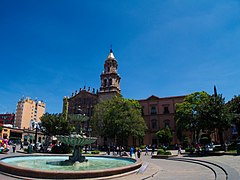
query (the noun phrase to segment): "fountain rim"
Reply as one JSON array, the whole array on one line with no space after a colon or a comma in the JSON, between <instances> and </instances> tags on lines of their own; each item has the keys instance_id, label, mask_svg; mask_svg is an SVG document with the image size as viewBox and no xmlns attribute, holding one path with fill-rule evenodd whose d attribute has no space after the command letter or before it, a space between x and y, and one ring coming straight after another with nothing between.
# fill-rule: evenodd
<instances>
[{"instance_id":1,"label":"fountain rim","mask_svg":"<svg viewBox=\"0 0 240 180\"><path fill-rule=\"evenodd\" d=\"M131 160L135 161L133 164L125 166L112 168L96 170L76 171L57 171L39 170L27 168L11 165L2 161L4 159L19 157L33 157L40 156L38 157L45 156L68 156L65 154L41 154L39 155L19 155L0 158L0 171L12 175L24 177L37 178L66 179L90 178L101 178L105 177L118 175L126 173L134 172L142 166L142 161L139 159L134 159L126 157L104 156L105 155L86 156L89 157L93 157L110 158Z\"/></svg>"}]
</instances>

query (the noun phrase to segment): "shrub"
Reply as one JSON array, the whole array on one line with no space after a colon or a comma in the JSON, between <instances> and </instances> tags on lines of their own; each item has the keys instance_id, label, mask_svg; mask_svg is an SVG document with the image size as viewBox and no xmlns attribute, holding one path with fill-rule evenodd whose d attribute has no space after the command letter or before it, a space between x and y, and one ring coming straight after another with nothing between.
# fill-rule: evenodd
<instances>
[{"instance_id":1,"label":"shrub","mask_svg":"<svg viewBox=\"0 0 240 180\"><path fill-rule=\"evenodd\" d=\"M228 146L228 150L236 150L237 148L237 144L235 143L233 143Z\"/></svg>"},{"instance_id":2,"label":"shrub","mask_svg":"<svg viewBox=\"0 0 240 180\"><path fill-rule=\"evenodd\" d=\"M164 149L160 149L157 151L157 155L162 155L166 152L165 151Z\"/></svg>"},{"instance_id":3,"label":"shrub","mask_svg":"<svg viewBox=\"0 0 240 180\"><path fill-rule=\"evenodd\" d=\"M165 151L164 149L160 149L157 151L157 155L171 155L173 154L169 151Z\"/></svg>"},{"instance_id":4,"label":"shrub","mask_svg":"<svg viewBox=\"0 0 240 180\"><path fill-rule=\"evenodd\" d=\"M171 155L173 154L169 151L167 151L163 154L166 155Z\"/></svg>"},{"instance_id":5,"label":"shrub","mask_svg":"<svg viewBox=\"0 0 240 180\"><path fill-rule=\"evenodd\" d=\"M140 149L145 149L146 147L146 145L142 145L141 144Z\"/></svg>"},{"instance_id":6,"label":"shrub","mask_svg":"<svg viewBox=\"0 0 240 180\"><path fill-rule=\"evenodd\" d=\"M224 150L224 147L220 146L215 146L213 149L213 151L220 151Z\"/></svg>"},{"instance_id":7,"label":"shrub","mask_svg":"<svg viewBox=\"0 0 240 180\"><path fill-rule=\"evenodd\" d=\"M194 152L195 150L195 148L191 147L189 148L185 148L185 152Z\"/></svg>"},{"instance_id":8,"label":"shrub","mask_svg":"<svg viewBox=\"0 0 240 180\"><path fill-rule=\"evenodd\" d=\"M91 151L91 154L100 154L100 151L98 150L95 150Z\"/></svg>"}]
</instances>

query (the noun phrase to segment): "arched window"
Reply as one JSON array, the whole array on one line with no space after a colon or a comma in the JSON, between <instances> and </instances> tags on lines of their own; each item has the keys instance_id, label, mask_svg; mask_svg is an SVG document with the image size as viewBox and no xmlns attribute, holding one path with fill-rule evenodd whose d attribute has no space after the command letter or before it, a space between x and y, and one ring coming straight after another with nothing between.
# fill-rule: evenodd
<instances>
[{"instance_id":1,"label":"arched window","mask_svg":"<svg viewBox=\"0 0 240 180\"><path fill-rule=\"evenodd\" d=\"M104 79L104 84L103 84L105 88L107 85L107 79Z\"/></svg>"},{"instance_id":2,"label":"arched window","mask_svg":"<svg viewBox=\"0 0 240 180\"><path fill-rule=\"evenodd\" d=\"M156 106L152 106L151 109L151 115L153 115L157 114Z\"/></svg>"},{"instance_id":3,"label":"arched window","mask_svg":"<svg viewBox=\"0 0 240 180\"><path fill-rule=\"evenodd\" d=\"M170 125L170 120L164 120L164 127L166 128L168 128L166 127L171 128Z\"/></svg>"},{"instance_id":4,"label":"arched window","mask_svg":"<svg viewBox=\"0 0 240 180\"><path fill-rule=\"evenodd\" d=\"M154 130L158 128L157 124L157 120L156 119L152 119L151 122L151 129L153 129Z\"/></svg>"},{"instance_id":5,"label":"arched window","mask_svg":"<svg viewBox=\"0 0 240 180\"><path fill-rule=\"evenodd\" d=\"M109 79L109 86L113 85L112 84L112 79Z\"/></svg>"}]
</instances>

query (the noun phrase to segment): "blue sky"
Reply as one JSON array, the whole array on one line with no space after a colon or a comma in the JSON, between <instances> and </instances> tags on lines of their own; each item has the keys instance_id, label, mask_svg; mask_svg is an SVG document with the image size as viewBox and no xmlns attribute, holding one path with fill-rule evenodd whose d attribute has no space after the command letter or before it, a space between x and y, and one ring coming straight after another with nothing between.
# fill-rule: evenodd
<instances>
[{"instance_id":1,"label":"blue sky","mask_svg":"<svg viewBox=\"0 0 240 180\"><path fill-rule=\"evenodd\" d=\"M85 85L98 89L100 85L100 74L103 70L103 64L109 52L110 45L112 44L114 53L119 65L118 71L121 77L121 89L123 97L137 99L143 99L153 95L161 97L184 95L197 91L213 92L213 86L216 85L219 93L222 93L226 100L230 100L235 95L240 94L240 18L240 1L234 0L219 0L215 1L203 0L133 0L129 1L117 0L86 0L26 1L13 0L0 2L0 60L1 64L0 103L0 113L9 112L15 112L16 104L21 97L25 96L45 101L47 105L47 112L54 113L61 112L63 96L70 96L72 92Z\"/></svg>"}]
</instances>

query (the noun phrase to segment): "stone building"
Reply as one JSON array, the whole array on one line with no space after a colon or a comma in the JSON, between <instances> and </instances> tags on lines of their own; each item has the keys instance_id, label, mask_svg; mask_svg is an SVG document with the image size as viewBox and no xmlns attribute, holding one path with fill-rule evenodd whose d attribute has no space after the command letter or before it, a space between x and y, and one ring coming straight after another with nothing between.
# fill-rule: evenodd
<instances>
[{"instance_id":1,"label":"stone building","mask_svg":"<svg viewBox=\"0 0 240 180\"><path fill-rule=\"evenodd\" d=\"M148 129L145 135L144 139L142 143L146 145L159 145L159 140L156 135L156 132L160 129L167 127L171 129L173 133L173 137L172 144L179 143L176 134L176 123L174 119L176 108L176 104L178 103L182 103L185 97L186 96L181 96L163 97L161 98L153 95L148 98L142 100L138 100L140 104L142 107L142 114ZM137 144L137 142L133 142L133 141L129 144Z\"/></svg>"},{"instance_id":2,"label":"stone building","mask_svg":"<svg viewBox=\"0 0 240 180\"><path fill-rule=\"evenodd\" d=\"M92 88L88 87L86 90L86 87L82 88L78 91L73 92L70 98L65 96L63 100L63 111L67 114L80 114L85 115L89 117L91 117L93 113L93 108L97 103L107 99L109 99L116 95L119 95L121 91L120 90L120 76L118 73L118 64L111 48L110 51L104 63L104 69L100 76L100 90L95 90L95 88L90 89ZM86 122L84 126L85 126L86 131L89 131L90 127L89 126L89 122Z\"/></svg>"},{"instance_id":3,"label":"stone building","mask_svg":"<svg viewBox=\"0 0 240 180\"><path fill-rule=\"evenodd\" d=\"M93 113L93 107L98 103L106 99L109 99L116 95L118 95L121 93L120 86L120 82L121 78L118 73L118 64L111 48L107 58L104 63L104 67L103 71L100 76L100 82L101 82L99 90L91 89L90 87L81 89L72 93L71 97L64 97L63 104L63 111L67 114L82 114L91 117ZM146 99L139 100L140 105L142 106L144 119L148 128L148 129L144 138L143 141L129 136L128 145L136 145L147 144L145 145L153 144L158 145L159 143L158 139L155 134L159 129L168 126L174 132L176 132L176 126L174 118L175 111L175 107L176 103L182 103L185 96L166 97L162 98L153 95ZM87 133L91 129L89 126L89 121L84 126ZM98 143L103 145L106 140L98 139ZM174 134L173 143L177 143L177 139L176 134Z\"/></svg>"},{"instance_id":4,"label":"stone building","mask_svg":"<svg viewBox=\"0 0 240 180\"><path fill-rule=\"evenodd\" d=\"M8 126L13 127L14 123L15 115L14 113L7 113L3 114L0 114L0 125Z\"/></svg>"}]
</instances>

